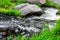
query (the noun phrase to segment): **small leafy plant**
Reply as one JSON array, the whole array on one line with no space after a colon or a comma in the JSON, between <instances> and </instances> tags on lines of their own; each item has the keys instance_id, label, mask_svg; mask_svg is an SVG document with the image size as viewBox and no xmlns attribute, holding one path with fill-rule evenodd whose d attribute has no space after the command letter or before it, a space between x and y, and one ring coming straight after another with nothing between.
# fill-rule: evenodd
<instances>
[{"instance_id":1,"label":"small leafy plant","mask_svg":"<svg viewBox=\"0 0 60 40\"><path fill-rule=\"evenodd\" d=\"M4 7L5 8L9 6L10 4L11 6L11 4L10 0L0 0L0 7Z\"/></svg>"}]
</instances>

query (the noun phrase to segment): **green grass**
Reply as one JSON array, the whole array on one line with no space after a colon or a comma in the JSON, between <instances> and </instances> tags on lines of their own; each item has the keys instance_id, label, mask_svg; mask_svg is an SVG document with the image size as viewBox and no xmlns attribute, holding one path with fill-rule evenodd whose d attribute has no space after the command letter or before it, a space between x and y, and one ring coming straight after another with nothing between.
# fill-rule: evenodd
<instances>
[{"instance_id":1,"label":"green grass","mask_svg":"<svg viewBox=\"0 0 60 40\"><path fill-rule=\"evenodd\" d=\"M14 6L14 4L10 2L12 0L0 0L0 7L4 8L8 8L10 6Z\"/></svg>"},{"instance_id":2,"label":"green grass","mask_svg":"<svg viewBox=\"0 0 60 40\"><path fill-rule=\"evenodd\" d=\"M28 38L23 37L19 34L21 33L17 33L16 35L12 35L11 37L11 35L7 37L7 40L10 40L12 37L12 40L14 39L17 40L27 40Z\"/></svg>"},{"instance_id":3,"label":"green grass","mask_svg":"<svg viewBox=\"0 0 60 40\"><path fill-rule=\"evenodd\" d=\"M14 8L16 5L24 3L24 1L22 0L14 0L16 1L8 0L0 0L0 10L1 8L0 12L4 14L15 16L19 16L19 13L21 17L21 14L17 11L15 12ZM52 6L58 9L59 9L59 5L53 2L51 2L48 0L46 0L46 5L48 6ZM38 5L40 8L41 6L41 4L35 4ZM12 2L11 3L11 1L12 1Z\"/></svg>"},{"instance_id":4,"label":"green grass","mask_svg":"<svg viewBox=\"0 0 60 40\"><path fill-rule=\"evenodd\" d=\"M12 2L10 1L12 0L0 0L0 13L5 14L11 16L17 16L15 17L20 16L21 18L21 14L18 10L14 10L14 8L17 3L16 1L16 4ZM21 0L21 1L22 1L23 0Z\"/></svg>"},{"instance_id":5,"label":"green grass","mask_svg":"<svg viewBox=\"0 0 60 40\"><path fill-rule=\"evenodd\" d=\"M19 0L15 3L17 4L15 5L24 3L24 1L23 0Z\"/></svg>"},{"instance_id":6,"label":"green grass","mask_svg":"<svg viewBox=\"0 0 60 40\"><path fill-rule=\"evenodd\" d=\"M48 29L44 29L44 31L42 31L39 35L31 36L33 37L29 40L60 40L60 20L58 20L55 26L51 31Z\"/></svg>"},{"instance_id":7,"label":"green grass","mask_svg":"<svg viewBox=\"0 0 60 40\"><path fill-rule=\"evenodd\" d=\"M49 0L46 0L46 4L44 5L48 6L53 7L57 9L60 9L60 5L56 3Z\"/></svg>"},{"instance_id":8,"label":"green grass","mask_svg":"<svg viewBox=\"0 0 60 40\"><path fill-rule=\"evenodd\" d=\"M0 8L0 14L3 14L11 16L21 16L21 13L17 10L12 9L8 9Z\"/></svg>"}]
</instances>

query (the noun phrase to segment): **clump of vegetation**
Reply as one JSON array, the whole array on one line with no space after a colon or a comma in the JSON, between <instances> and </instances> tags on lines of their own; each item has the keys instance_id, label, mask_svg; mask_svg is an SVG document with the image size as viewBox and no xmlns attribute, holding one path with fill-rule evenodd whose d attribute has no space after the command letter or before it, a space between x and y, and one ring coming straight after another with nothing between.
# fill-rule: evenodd
<instances>
[{"instance_id":1,"label":"clump of vegetation","mask_svg":"<svg viewBox=\"0 0 60 40\"><path fill-rule=\"evenodd\" d=\"M13 3L9 2L12 0L0 0L0 7L7 8L10 6L13 6Z\"/></svg>"},{"instance_id":2,"label":"clump of vegetation","mask_svg":"<svg viewBox=\"0 0 60 40\"><path fill-rule=\"evenodd\" d=\"M10 9L8 10L7 10L6 14L12 16L21 16L21 13L17 10Z\"/></svg>"},{"instance_id":3,"label":"clump of vegetation","mask_svg":"<svg viewBox=\"0 0 60 40\"><path fill-rule=\"evenodd\" d=\"M25 2L22 0L17 0L16 5L19 4L21 4Z\"/></svg>"},{"instance_id":4,"label":"clump of vegetation","mask_svg":"<svg viewBox=\"0 0 60 40\"><path fill-rule=\"evenodd\" d=\"M59 35L60 37L60 20L58 20L55 27L52 29L53 34L58 36Z\"/></svg>"},{"instance_id":5,"label":"clump of vegetation","mask_svg":"<svg viewBox=\"0 0 60 40\"><path fill-rule=\"evenodd\" d=\"M21 16L21 13L17 10L12 9L8 9L0 8L0 13L5 14L11 16Z\"/></svg>"},{"instance_id":6,"label":"clump of vegetation","mask_svg":"<svg viewBox=\"0 0 60 40\"><path fill-rule=\"evenodd\" d=\"M46 4L44 5L52 7L59 9L60 9L60 8L59 4L56 3L49 0L46 0Z\"/></svg>"},{"instance_id":7,"label":"clump of vegetation","mask_svg":"<svg viewBox=\"0 0 60 40\"><path fill-rule=\"evenodd\" d=\"M25 39L27 38L21 36L20 33L15 34L17 35L12 35L11 37L11 35L7 37L7 40L27 40L29 38Z\"/></svg>"},{"instance_id":8,"label":"clump of vegetation","mask_svg":"<svg viewBox=\"0 0 60 40\"><path fill-rule=\"evenodd\" d=\"M12 9L14 8L16 4L14 3L13 4L12 0L0 0L0 13L12 16L21 16L21 13L17 10ZM16 3L18 2L18 0L17 1ZM21 2L23 0L20 1Z\"/></svg>"},{"instance_id":9,"label":"clump of vegetation","mask_svg":"<svg viewBox=\"0 0 60 40\"><path fill-rule=\"evenodd\" d=\"M42 7L42 6L45 7L53 7L60 10L60 5L56 3L49 0L46 0L46 3L42 5L43 4L38 3L37 6Z\"/></svg>"}]
</instances>

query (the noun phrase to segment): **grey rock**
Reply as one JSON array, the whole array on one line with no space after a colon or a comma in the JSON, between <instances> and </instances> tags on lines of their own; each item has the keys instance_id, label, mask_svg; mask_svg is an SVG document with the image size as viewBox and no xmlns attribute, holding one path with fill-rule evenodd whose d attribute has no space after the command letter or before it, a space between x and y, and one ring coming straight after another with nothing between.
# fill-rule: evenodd
<instances>
[{"instance_id":1,"label":"grey rock","mask_svg":"<svg viewBox=\"0 0 60 40\"><path fill-rule=\"evenodd\" d=\"M21 15L25 15L30 14L35 12L42 12L42 9L40 8L36 5L31 5L27 6L21 9L20 10ZM38 13L40 14L42 13Z\"/></svg>"},{"instance_id":2,"label":"grey rock","mask_svg":"<svg viewBox=\"0 0 60 40\"><path fill-rule=\"evenodd\" d=\"M31 4L27 3L23 3L25 4L22 4L15 6L14 10L15 9L19 10Z\"/></svg>"},{"instance_id":3,"label":"grey rock","mask_svg":"<svg viewBox=\"0 0 60 40\"><path fill-rule=\"evenodd\" d=\"M24 2L36 3L46 4L45 3L47 2L44 0L24 0Z\"/></svg>"},{"instance_id":4,"label":"grey rock","mask_svg":"<svg viewBox=\"0 0 60 40\"><path fill-rule=\"evenodd\" d=\"M55 24L56 26L56 21L55 23L51 22L48 24L49 29L51 30L54 26Z\"/></svg>"},{"instance_id":5,"label":"grey rock","mask_svg":"<svg viewBox=\"0 0 60 40\"><path fill-rule=\"evenodd\" d=\"M30 27L25 27L25 30L28 30L28 32L32 32L31 31L35 33L39 32L39 29L38 28Z\"/></svg>"}]
</instances>

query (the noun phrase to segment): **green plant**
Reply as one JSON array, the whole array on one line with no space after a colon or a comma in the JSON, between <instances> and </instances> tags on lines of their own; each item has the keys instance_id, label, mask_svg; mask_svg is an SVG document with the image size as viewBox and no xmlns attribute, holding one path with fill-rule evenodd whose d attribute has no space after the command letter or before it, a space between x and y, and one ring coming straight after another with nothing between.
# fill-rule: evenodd
<instances>
[{"instance_id":1,"label":"green plant","mask_svg":"<svg viewBox=\"0 0 60 40\"><path fill-rule=\"evenodd\" d=\"M41 4L35 4L38 6L41 8Z\"/></svg>"},{"instance_id":2,"label":"green plant","mask_svg":"<svg viewBox=\"0 0 60 40\"><path fill-rule=\"evenodd\" d=\"M11 16L21 16L21 13L17 10L12 9L8 9L0 8L0 13Z\"/></svg>"},{"instance_id":3,"label":"green plant","mask_svg":"<svg viewBox=\"0 0 60 40\"><path fill-rule=\"evenodd\" d=\"M0 8L0 13L2 13L6 14L7 10L3 8Z\"/></svg>"},{"instance_id":4,"label":"green plant","mask_svg":"<svg viewBox=\"0 0 60 40\"><path fill-rule=\"evenodd\" d=\"M14 4L18 5L16 4L21 4L25 2L22 0L16 0L18 1Z\"/></svg>"},{"instance_id":5,"label":"green plant","mask_svg":"<svg viewBox=\"0 0 60 40\"><path fill-rule=\"evenodd\" d=\"M45 28L39 35L31 36L33 37L29 40L60 40L60 20L58 20L55 27L50 31L50 30Z\"/></svg>"},{"instance_id":6,"label":"green plant","mask_svg":"<svg viewBox=\"0 0 60 40\"><path fill-rule=\"evenodd\" d=\"M56 3L49 0L46 0L46 6L54 7L55 8L60 9L60 6Z\"/></svg>"},{"instance_id":7,"label":"green plant","mask_svg":"<svg viewBox=\"0 0 60 40\"><path fill-rule=\"evenodd\" d=\"M58 20L55 27L52 29L52 33L56 35L59 35L60 37L60 20Z\"/></svg>"},{"instance_id":8,"label":"green plant","mask_svg":"<svg viewBox=\"0 0 60 40\"><path fill-rule=\"evenodd\" d=\"M15 4L11 3L11 0L0 0L0 7L5 8L7 8L11 6L13 7L14 5Z\"/></svg>"},{"instance_id":9,"label":"green plant","mask_svg":"<svg viewBox=\"0 0 60 40\"><path fill-rule=\"evenodd\" d=\"M28 40L26 38L20 35L20 33L16 33L18 34L8 36L7 39L8 40Z\"/></svg>"},{"instance_id":10,"label":"green plant","mask_svg":"<svg viewBox=\"0 0 60 40\"><path fill-rule=\"evenodd\" d=\"M18 10L8 9L6 13L7 15L14 16L20 16L21 15Z\"/></svg>"},{"instance_id":11,"label":"green plant","mask_svg":"<svg viewBox=\"0 0 60 40\"><path fill-rule=\"evenodd\" d=\"M0 7L4 7L4 8L8 7L9 4L10 6L10 0L0 0Z\"/></svg>"}]
</instances>

